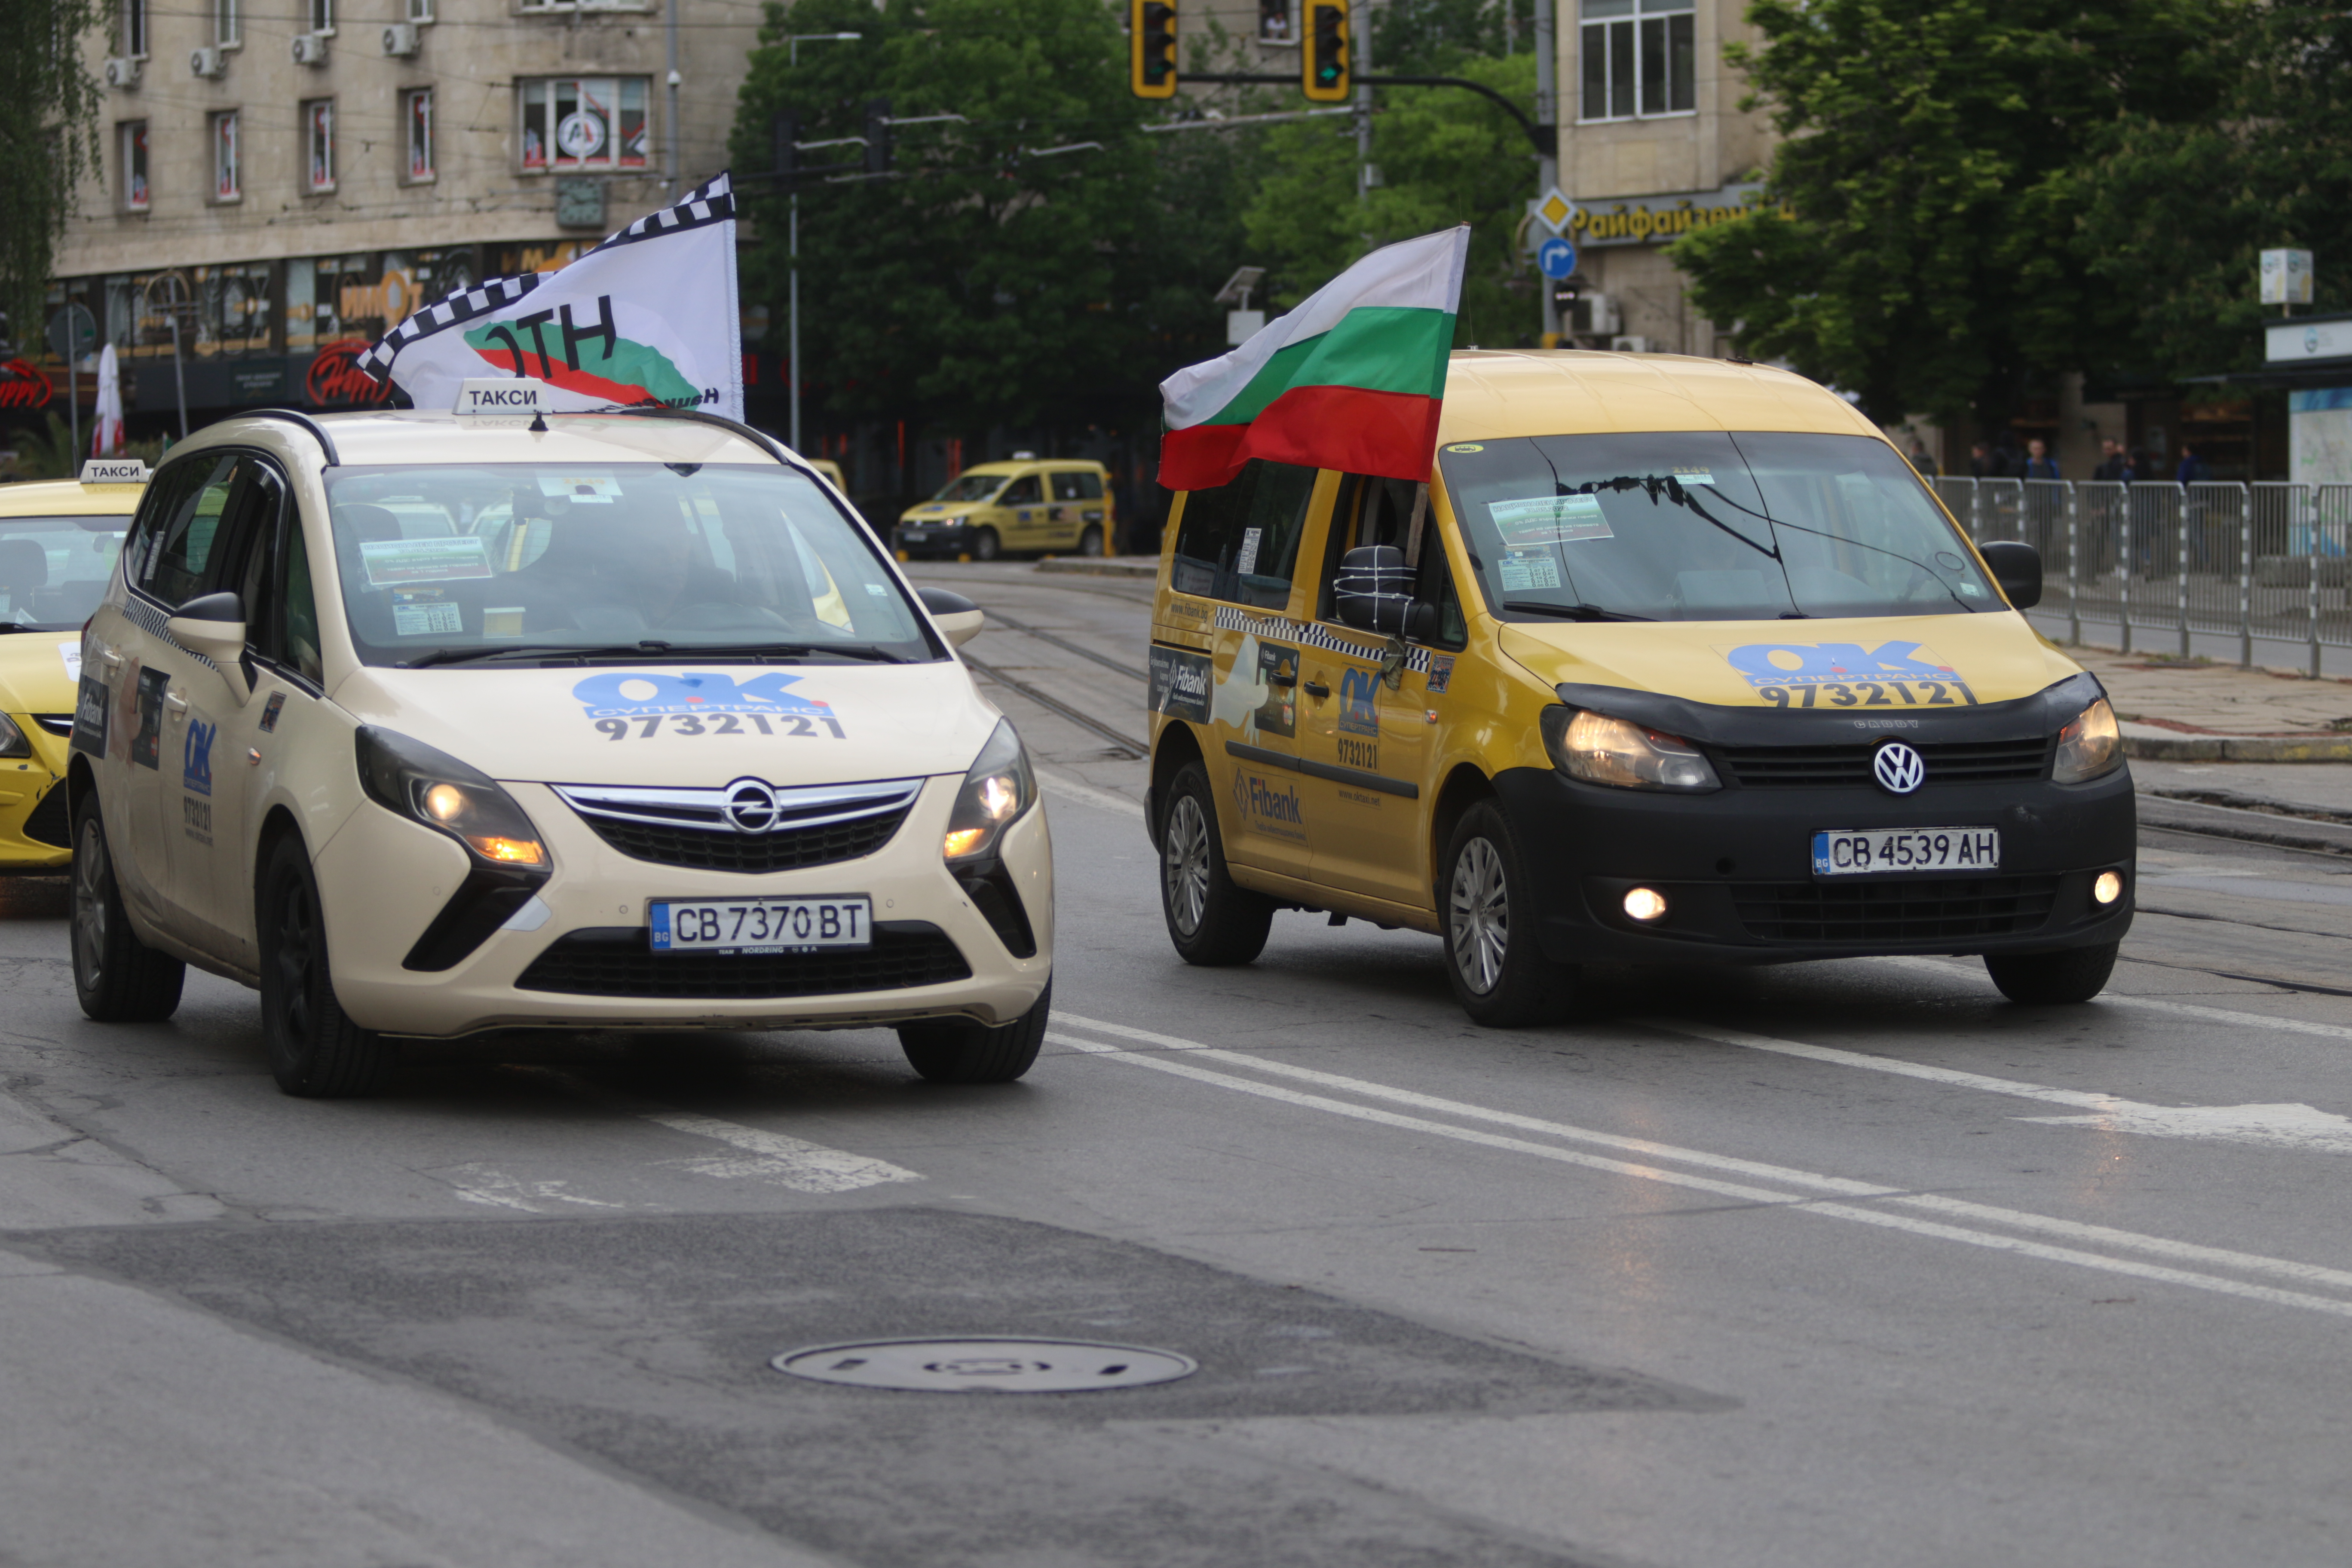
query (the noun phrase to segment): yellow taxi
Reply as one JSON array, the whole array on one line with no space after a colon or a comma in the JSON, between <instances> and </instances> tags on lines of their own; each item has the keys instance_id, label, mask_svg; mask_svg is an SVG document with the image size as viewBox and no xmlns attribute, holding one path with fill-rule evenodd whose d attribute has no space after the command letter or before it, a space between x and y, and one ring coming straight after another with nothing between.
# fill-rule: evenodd
<instances>
[{"instance_id":1,"label":"yellow taxi","mask_svg":"<svg viewBox=\"0 0 2352 1568\"><path fill-rule=\"evenodd\" d=\"M83 479L0 485L0 871L61 872L70 861L71 833L67 792L57 787L65 775L79 668L81 627L100 601L147 477L143 463L99 459L84 467Z\"/></svg>"},{"instance_id":2,"label":"yellow taxi","mask_svg":"<svg viewBox=\"0 0 2352 1568\"><path fill-rule=\"evenodd\" d=\"M2131 919L2137 820L2116 721L2098 681L2027 625L2042 567L2030 544L1969 542L1898 452L1847 403L1798 375L1736 362L1566 352L1455 353L1427 485L1258 461L1221 489L1181 495L1163 547L1150 647L1153 748L1149 812L1169 933L1187 962L1231 965L1256 957L1276 909L1309 910L1440 935L1454 994L1475 1021L1500 1027L1559 1016L1588 963L1755 963L1899 953L1981 954L1996 985L2018 1002L2082 1002L2103 988Z\"/></svg>"},{"instance_id":3,"label":"yellow taxi","mask_svg":"<svg viewBox=\"0 0 2352 1568\"><path fill-rule=\"evenodd\" d=\"M1107 468L1098 462L1066 459L1038 460L1031 453L1019 453L1011 460L979 464L961 472L930 500L904 511L896 531L896 546L904 558L942 556L990 561L1012 552L1067 552L1088 557L1104 555L1115 524Z\"/></svg>"}]
</instances>

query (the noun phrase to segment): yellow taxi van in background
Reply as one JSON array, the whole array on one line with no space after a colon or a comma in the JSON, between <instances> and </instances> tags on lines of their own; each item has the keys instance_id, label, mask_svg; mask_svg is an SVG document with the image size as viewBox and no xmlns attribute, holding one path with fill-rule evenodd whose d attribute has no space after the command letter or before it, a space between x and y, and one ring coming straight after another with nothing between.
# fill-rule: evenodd
<instances>
[{"instance_id":1,"label":"yellow taxi van in background","mask_svg":"<svg viewBox=\"0 0 2352 1568\"><path fill-rule=\"evenodd\" d=\"M100 602L149 475L141 461L99 459L84 466L81 479L0 485L0 871L59 872L70 862L71 837L67 792L56 786L64 779L80 660L81 628Z\"/></svg>"},{"instance_id":2,"label":"yellow taxi van in background","mask_svg":"<svg viewBox=\"0 0 2352 1568\"><path fill-rule=\"evenodd\" d=\"M1101 463L1081 460L1036 460L1032 454L1017 454L1013 459L976 465L958 475L931 500L902 512L894 544L906 557L945 556L987 561L1013 552L1066 552L1088 557L1105 554L1115 524L1107 468Z\"/></svg>"},{"instance_id":3,"label":"yellow taxi van in background","mask_svg":"<svg viewBox=\"0 0 2352 1568\"><path fill-rule=\"evenodd\" d=\"M1255 461L1225 487L1181 495L1163 548L1150 647L1153 750L1149 812L1169 932L1190 963L1249 963L1279 908L1306 909L1441 935L1454 992L1474 1020L1504 1026L1557 1015L1586 962L1759 963L1892 953L1981 954L1998 987L2019 1002L2084 1001L2103 988L2131 918L2137 820L2116 721L2099 684L2020 615L2040 597L2040 558L2024 543L1970 544L1893 446L1844 401L1797 375L1733 362L1594 353L1455 353L1427 486Z\"/></svg>"}]
</instances>

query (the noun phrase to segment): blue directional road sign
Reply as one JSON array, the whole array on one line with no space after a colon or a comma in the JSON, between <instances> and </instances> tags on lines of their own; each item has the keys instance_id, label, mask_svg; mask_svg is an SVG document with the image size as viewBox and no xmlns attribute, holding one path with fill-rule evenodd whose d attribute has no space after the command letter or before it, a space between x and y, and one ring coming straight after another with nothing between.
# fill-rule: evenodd
<instances>
[{"instance_id":1,"label":"blue directional road sign","mask_svg":"<svg viewBox=\"0 0 2352 1568\"><path fill-rule=\"evenodd\" d=\"M1539 271L1547 278L1557 279L1566 279L1574 272L1577 263L1577 252L1572 244L1564 238L1551 237L1543 241L1538 247L1536 256Z\"/></svg>"}]
</instances>

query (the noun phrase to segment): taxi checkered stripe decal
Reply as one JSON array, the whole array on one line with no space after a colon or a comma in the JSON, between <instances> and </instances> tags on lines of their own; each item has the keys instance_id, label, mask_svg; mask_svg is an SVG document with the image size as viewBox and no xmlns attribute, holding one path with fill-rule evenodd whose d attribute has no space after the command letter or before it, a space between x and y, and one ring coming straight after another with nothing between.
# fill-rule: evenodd
<instances>
[{"instance_id":1,"label":"taxi checkered stripe decal","mask_svg":"<svg viewBox=\"0 0 2352 1568\"><path fill-rule=\"evenodd\" d=\"M167 631L169 614L136 595L131 595L121 607L124 615L143 631L209 668L219 668L212 659L178 643Z\"/></svg>"},{"instance_id":2,"label":"taxi checkered stripe decal","mask_svg":"<svg viewBox=\"0 0 2352 1568\"><path fill-rule=\"evenodd\" d=\"M1237 630L1261 638L1290 642L1375 663L1381 660L1383 651L1378 644L1369 647L1334 635L1319 624L1297 621L1286 617L1256 616L1244 608L1218 605L1214 623L1218 630ZM1424 648L1410 648L1405 668L1426 675L1431 657Z\"/></svg>"},{"instance_id":3,"label":"taxi checkered stripe decal","mask_svg":"<svg viewBox=\"0 0 2352 1568\"><path fill-rule=\"evenodd\" d=\"M360 370L380 384L388 377L393 361L402 349L427 336L505 308L539 288L550 274L535 273L488 279L479 285L459 289L412 315L354 361ZM587 255L622 245L665 237L734 218L735 209L728 174L722 173L671 206L646 216L600 243Z\"/></svg>"}]
</instances>

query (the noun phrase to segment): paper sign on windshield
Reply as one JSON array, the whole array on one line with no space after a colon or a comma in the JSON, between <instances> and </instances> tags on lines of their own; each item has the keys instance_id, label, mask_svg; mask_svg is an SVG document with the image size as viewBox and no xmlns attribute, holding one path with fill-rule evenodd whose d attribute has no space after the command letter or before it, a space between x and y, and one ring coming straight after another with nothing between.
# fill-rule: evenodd
<instances>
[{"instance_id":1,"label":"paper sign on windshield","mask_svg":"<svg viewBox=\"0 0 2352 1568\"><path fill-rule=\"evenodd\" d=\"M1515 547L1612 538L1614 534L1603 516L1598 498L1587 493L1497 500L1487 503L1488 511L1506 545Z\"/></svg>"},{"instance_id":2,"label":"paper sign on windshield","mask_svg":"<svg viewBox=\"0 0 2352 1568\"><path fill-rule=\"evenodd\" d=\"M491 577L492 574L483 540L474 535L425 539L362 542L360 546L365 574L371 586L384 587L410 584Z\"/></svg>"},{"instance_id":3,"label":"paper sign on windshield","mask_svg":"<svg viewBox=\"0 0 2352 1568\"><path fill-rule=\"evenodd\" d=\"M541 495L568 498L575 504L609 504L620 496L618 478L610 475L550 476L542 475L537 479Z\"/></svg>"}]
</instances>

